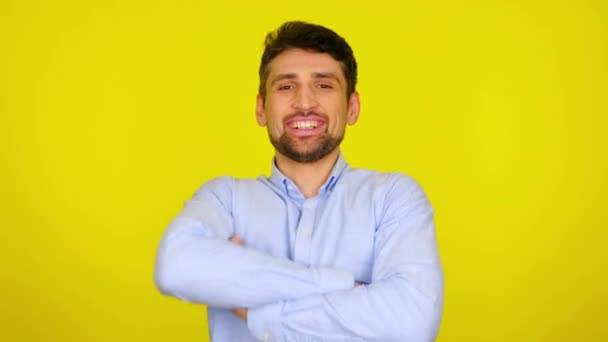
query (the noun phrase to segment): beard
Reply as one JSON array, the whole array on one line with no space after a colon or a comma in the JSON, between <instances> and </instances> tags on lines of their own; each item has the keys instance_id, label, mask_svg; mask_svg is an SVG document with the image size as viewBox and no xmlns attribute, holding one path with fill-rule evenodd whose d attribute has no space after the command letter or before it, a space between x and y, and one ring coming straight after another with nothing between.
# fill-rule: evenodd
<instances>
[{"instance_id":1,"label":"beard","mask_svg":"<svg viewBox=\"0 0 608 342\"><path fill-rule=\"evenodd\" d=\"M344 136L333 137L325 132L319 136L303 137L294 137L284 133L277 139L272 136L269 131L269 136L271 143L275 148L279 152L283 155L292 160L301 163L312 163L320 160L329 154L339 146ZM315 145L311 147L305 146L313 144ZM315 142L311 141L313 140L318 140Z\"/></svg>"}]
</instances>

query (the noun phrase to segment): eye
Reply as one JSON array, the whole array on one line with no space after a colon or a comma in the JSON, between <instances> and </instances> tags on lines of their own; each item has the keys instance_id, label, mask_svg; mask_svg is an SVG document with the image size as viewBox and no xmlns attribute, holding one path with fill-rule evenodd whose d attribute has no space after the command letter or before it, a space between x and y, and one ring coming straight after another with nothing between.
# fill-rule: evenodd
<instances>
[{"instance_id":1,"label":"eye","mask_svg":"<svg viewBox=\"0 0 608 342\"><path fill-rule=\"evenodd\" d=\"M324 89L333 89L333 86L330 84L324 83L322 83L318 85L319 88Z\"/></svg>"},{"instance_id":2,"label":"eye","mask_svg":"<svg viewBox=\"0 0 608 342\"><path fill-rule=\"evenodd\" d=\"M284 85L280 85L276 88L281 91L282 90L290 90L294 88L293 85L289 84L282 84Z\"/></svg>"}]
</instances>

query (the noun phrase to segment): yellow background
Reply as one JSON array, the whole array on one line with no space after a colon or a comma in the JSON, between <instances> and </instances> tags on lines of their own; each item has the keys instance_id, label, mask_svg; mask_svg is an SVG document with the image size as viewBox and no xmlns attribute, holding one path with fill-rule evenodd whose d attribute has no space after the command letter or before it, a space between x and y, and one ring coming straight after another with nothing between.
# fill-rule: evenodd
<instances>
[{"instance_id":1,"label":"yellow background","mask_svg":"<svg viewBox=\"0 0 608 342\"><path fill-rule=\"evenodd\" d=\"M409 173L423 185L435 207L439 241L446 277L445 308L439 341L598 341L608 339L604 325L607 302L607 193L608 1L434 1L430 2L272 1L245 3L193 1L32 1L4 0L0 4L0 226L0 292L1 296L0 341L206 341L207 331L204 308L159 295L152 281L155 248L165 226L197 188L209 178L227 174L250 178L269 171L272 152L264 130L255 126L254 113L258 66L264 35L288 19L302 19L327 25L343 35L353 47L360 66L361 119L348 131L343 150L351 166Z\"/></svg>"}]
</instances>

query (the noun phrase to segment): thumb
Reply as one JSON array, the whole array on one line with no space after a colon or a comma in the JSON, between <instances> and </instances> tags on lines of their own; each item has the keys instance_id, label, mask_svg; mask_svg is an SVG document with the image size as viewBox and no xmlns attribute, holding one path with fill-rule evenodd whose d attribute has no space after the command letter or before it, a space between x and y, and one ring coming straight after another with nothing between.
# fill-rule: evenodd
<instances>
[{"instance_id":1,"label":"thumb","mask_svg":"<svg viewBox=\"0 0 608 342\"><path fill-rule=\"evenodd\" d=\"M244 245L244 241L241 236L235 235L234 236L230 238L230 242L234 243L238 245L242 246Z\"/></svg>"}]
</instances>

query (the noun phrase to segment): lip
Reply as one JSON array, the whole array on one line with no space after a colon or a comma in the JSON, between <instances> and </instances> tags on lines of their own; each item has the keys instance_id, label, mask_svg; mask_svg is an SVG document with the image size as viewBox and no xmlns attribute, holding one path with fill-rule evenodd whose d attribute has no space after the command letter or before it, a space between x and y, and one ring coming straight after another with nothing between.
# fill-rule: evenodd
<instances>
[{"instance_id":1,"label":"lip","mask_svg":"<svg viewBox=\"0 0 608 342\"><path fill-rule=\"evenodd\" d=\"M305 116L296 116L289 119L285 121L284 125L285 131L292 135L299 136L309 136L316 135L325 130L326 120L320 116L316 115L309 115ZM298 129L298 128L291 127L293 123L300 121L317 121L318 125L317 127L313 128Z\"/></svg>"}]
</instances>

